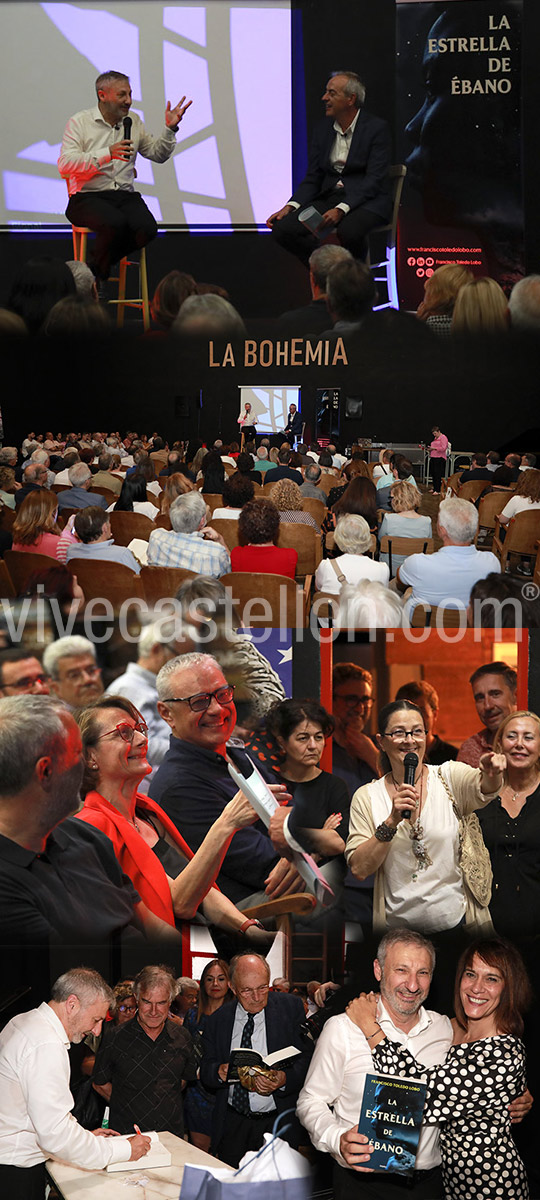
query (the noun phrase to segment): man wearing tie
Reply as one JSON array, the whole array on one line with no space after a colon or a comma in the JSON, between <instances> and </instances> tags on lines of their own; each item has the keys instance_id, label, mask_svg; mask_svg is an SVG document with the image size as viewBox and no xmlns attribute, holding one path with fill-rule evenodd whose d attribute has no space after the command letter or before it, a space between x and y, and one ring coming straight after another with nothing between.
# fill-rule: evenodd
<instances>
[{"instance_id":1,"label":"man wearing tie","mask_svg":"<svg viewBox=\"0 0 540 1200\"><path fill-rule=\"evenodd\" d=\"M108 71L98 77L95 84L98 102L94 108L78 112L69 120L64 133L58 165L59 172L67 181L69 198L66 215L73 225L90 228L96 232L94 254L89 263L97 279L106 280L110 273L111 265L137 248L144 246L157 235L157 224L141 196L134 188L136 154L160 163L167 161L175 149L178 126L191 101L184 104L185 96L174 108L166 101L165 128L158 138L148 133L138 114L128 116L132 102L130 80L124 73Z\"/></svg>"},{"instance_id":2,"label":"man wearing tie","mask_svg":"<svg viewBox=\"0 0 540 1200\"><path fill-rule=\"evenodd\" d=\"M278 1114L288 1109L293 1109L309 1063L310 1045L304 1038L302 1030L305 1020L304 1006L297 996L269 992L270 969L262 955L245 953L238 955L232 960L230 968L230 987L236 998L236 1004L226 1004L208 1019L204 1032L204 1055L201 1067L201 1081L207 1088L217 1090L213 1116L211 1152L223 1161L237 1167L246 1151L259 1149L263 1145L265 1133L270 1131ZM260 1075L255 1077L254 1090L250 1092L240 1084L225 1086L231 1049L240 1047L254 1049L264 1056L292 1045L301 1051L286 1070L274 1070L270 1078ZM296 1119L292 1117L293 1127L285 1136L289 1142L297 1142L300 1130Z\"/></svg>"}]
</instances>

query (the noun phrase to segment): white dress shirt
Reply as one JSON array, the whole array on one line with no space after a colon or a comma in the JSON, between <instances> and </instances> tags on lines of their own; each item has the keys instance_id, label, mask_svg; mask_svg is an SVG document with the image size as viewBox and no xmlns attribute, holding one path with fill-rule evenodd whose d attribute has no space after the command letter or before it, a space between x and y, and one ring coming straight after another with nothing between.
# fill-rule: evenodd
<instances>
[{"instance_id":1,"label":"white dress shirt","mask_svg":"<svg viewBox=\"0 0 540 1200\"><path fill-rule=\"evenodd\" d=\"M168 160L176 146L175 132L167 126L157 139L147 132L141 119L135 111L130 113L132 124L130 139L134 147L129 161L111 158L110 146L124 139L122 122L112 127L102 116L98 105L90 109L81 111L70 118L65 129L58 164L59 173L67 180L69 196L81 191L123 190L134 191L135 161L137 153L150 160L162 163Z\"/></svg>"},{"instance_id":2,"label":"white dress shirt","mask_svg":"<svg viewBox=\"0 0 540 1200\"><path fill-rule=\"evenodd\" d=\"M327 1020L319 1039L297 1104L297 1115L309 1134L316 1149L330 1153L341 1166L348 1166L340 1153L340 1140L343 1133L358 1125L365 1075L375 1070L368 1042L359 1028L344 1013ZM383 1004L379 1002L378 1020L386 1036L393 1041L398 1042L426 1067L443 1063L452 1041L452 1028L449 1018L420 1007L417 1024L406 1034L394 1025ZM422 1126L415 1169L428 1170L440 1163L438 1126Z\"/></svg>"},{"instance_id":3,"label":"white dress shirt","mask_svg":"<svg viewBox=\"0 0 540 1200\"><path fill-rule=\"evenodd\" d=\"M46 1002L38 1008L17 1016L8 1023L0 1034L0 1163L29 1169L51 1157L58 1158L76 1166L91 1170L102 1169L112 1162L128 1161L131 1148L121 1139L100 1137L81 1127L71 1113L74 1102L69 1086L70 1064L68 1053L70 1043L61 1021Z\"/></svg>"},{"instance_id":4,"label":"white dress shirt","mask_svg":"<svg viewBox=\"0 0 540 1200\"><path fill-rule=\"evenodd\" d=\"M251 1039L251 1048L264 1057L268 1053L266 1029L265 1008L258 1013L254 1015L254 1027ZM240 1048L243 1030L249 1015L239 1002L237 1002L235 1017L231 1040L231 1049ZM270 1112L275 1111L276 1106L272 1095L264 1096L254 1091L248 1093L251 1112L256 1113ZM229 1088L229 1103L232 1099L233 1087Z\"/></svg>"}]
</instances>

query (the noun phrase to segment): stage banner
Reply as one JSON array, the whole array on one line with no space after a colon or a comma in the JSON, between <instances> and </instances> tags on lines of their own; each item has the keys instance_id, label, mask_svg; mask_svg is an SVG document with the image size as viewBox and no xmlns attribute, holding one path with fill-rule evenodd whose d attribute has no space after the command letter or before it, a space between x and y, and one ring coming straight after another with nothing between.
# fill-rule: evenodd
<instances>
[{"instance_id":1,"label":"stage banner","mask_svg":"<svg viewBox=\"0 0 540 1200\"><path fill-rule=\"evenodd\" d=\"M396 161L406 163L407 171L400 214L398 268L400 305L414 311L422 300L425 280L437 267L453 261L468 265L476 275L491 275L508 292L524 271L524 250L520 131L521 109L521 54L522 0L397 0L397 128Z\"/></svg>"}]
</instances>

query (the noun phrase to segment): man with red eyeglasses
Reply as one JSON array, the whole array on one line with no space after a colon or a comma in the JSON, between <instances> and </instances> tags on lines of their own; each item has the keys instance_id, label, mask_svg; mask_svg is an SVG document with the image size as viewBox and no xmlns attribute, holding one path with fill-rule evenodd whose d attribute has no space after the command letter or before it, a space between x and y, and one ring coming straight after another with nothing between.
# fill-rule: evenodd
<instances>
[{"instance_id":1,"label":"man with red eyeglasses","mask_svg":"<svg viewBox=\"0 0 540 1200\"><path fill-rule=\"evenodd\" d=\"M179 656L163 666L157 677L158 711L171 730L170 747L149 787L149 796L164 809L192 850L196 851L227 803L236 794L236 786L227 770L227 744L236 724L236 711L233 700L234 689L229 686L216 659L209 655L195 653ZM234 833L215 883L238 907L243 908L303 887L298 875L287 860L279 858L262 824L258 823Z\"/></svg>"},{"instance_id":2,"label":"man with red eyeglasses","mask_svg":"<svg viewBox=\"0 0 540 1200\"><path fill-rule=\"evenodd\" d=\"M0 653L0 694L4 696L16 695L25 693L32 694L48 694L49 690L47 676L36 654L28 647L9 648Z\"/></svg>"}]
</instances>

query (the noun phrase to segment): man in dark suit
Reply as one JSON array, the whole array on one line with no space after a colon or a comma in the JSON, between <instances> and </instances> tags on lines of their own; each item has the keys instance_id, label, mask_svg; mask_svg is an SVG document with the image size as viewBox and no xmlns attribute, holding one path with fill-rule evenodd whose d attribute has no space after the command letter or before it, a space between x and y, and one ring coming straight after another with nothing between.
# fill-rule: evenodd
<instances>
[{"instance_id":1,"label":"man in dark suit","mask_svg":"<svg viewBox=\"0 0 540 1200\"><path fill-rule=\"evenodd\" d=\"M245 1153L263 1146L264 1134L270 1131L278 1114L294 1107L309 1064L311 1048L302 1031L305 1020L304 1006L297 996L269 992L270 969L264 958L257 954L240 954L232 960L230 970L230 986L238 1002L224 1005L207 1020L203 1035L204 1055L201 1067L201 1081L208 1088L217 1089L213 1115L211 1153L233 1166L237 1166ZM231 1049L239 1047L252 1048L264 1056L292 1045L301 1051L286 1070L275 1069L270 1077L256 1075L253 1091L248 1091L240 1084L225 1086ZM288 1141L297 1143L300 1130L297 1120L293 1118L293 1127L285 1136Z\"/></svg>"},{"instance_id":2,"label":"man in dark suit","mask_svg":"<svg viewBox=\"0 0 540 1200\"><path fill-rule=\"evenodd\" d=\"M391 220L391 199L388 174L390 162L390 132L386 122L363 110L365 87L356 73L344 71L331 76L323 96L327 118L315 128L307 174L288 202L268 218L267 223L278 243L298 256L307 266L311 252L320 244L320 238L335 232L339 242L359 258L365 258L367 233L374 227ZM299 220L299 211L311 205L321 214L321 223L316 235Z\"/></svg>"},{"instance_id":3,"label":"man in dark suit","mask_svg":"<svg viewBox=\"0 0 540 1200\"><path fill-rule=\"evenodd\" d=\"M278 328L289 336L300 336L321 333L327 329L329 324L329 314L326 301L327 279L330 271L338 262L351 258L350 252L340 245L328 244L320 247L312 252L309 261L310 285L313 298L309 304L283 313L278 320Z\"/></svg>"},{"instance_id":4,"label":"man in dark suit","mask_svg":"<svg viewBox=\"0 0 540 1200\"><path fill-rule=\"evenodd\" d=\"M282 433L287 436L287 439L293 441L301 437L303 422L301 413L297 409L296 404L291 404L289 407L287 423Z\"/></svg>"}]
</instances>

